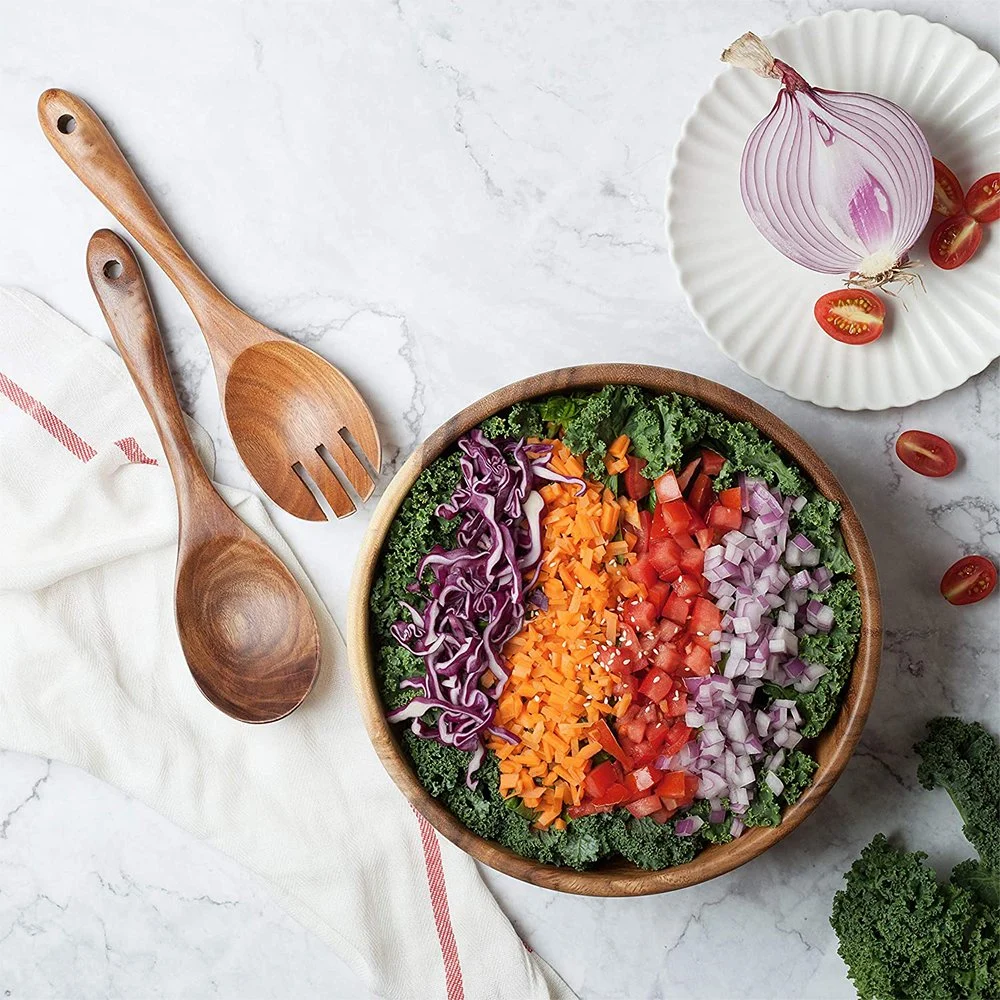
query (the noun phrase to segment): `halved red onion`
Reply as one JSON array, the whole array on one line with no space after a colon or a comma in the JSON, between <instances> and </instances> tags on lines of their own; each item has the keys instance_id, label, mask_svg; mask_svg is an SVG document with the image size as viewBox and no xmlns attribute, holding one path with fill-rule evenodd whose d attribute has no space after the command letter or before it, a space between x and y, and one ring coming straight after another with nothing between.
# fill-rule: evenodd
<instances>
[{"instance_id":1,"label":"halved red onion","mask_svg":"<svg viewBox=\"0 0 1000 1000\"><path fill-rule=\"evenodd\" d=\"M849 274L858 283L870 288L900 279L901 269L909 265L907 254L929 219L933 197L933 164L927 141L912 116L892 102L869 94L839 92L813 88L793 69L773 56L758 36L747 32L723 53L722 60L783 84L772 110L755 128L745 146L741 170L741 190L746 211L762 235L785 256L811 270L833 274Z\"/></svg>"}]
</instances>

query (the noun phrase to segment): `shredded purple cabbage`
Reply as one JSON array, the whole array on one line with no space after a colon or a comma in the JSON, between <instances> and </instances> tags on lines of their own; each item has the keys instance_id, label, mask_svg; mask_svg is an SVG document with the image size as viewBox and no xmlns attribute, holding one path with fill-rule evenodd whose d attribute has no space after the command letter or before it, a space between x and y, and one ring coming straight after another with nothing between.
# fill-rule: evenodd
<instances>
[{"instance_id":1,"label":"shredded purple cabbage","mask_svg":"<svg viewBox=\"0 0 1000 1000\"><path fill-rule=\"evenodd\" d=\"M519 440L491 441L477 428L458 440L462 478L451 499L436 510L439 517L459 519L455 549L434 548L421 560L411 592L426 598L422 608L403 603L408 619L395 623L390 631L401 646L422 659L426 673L402 682L418 692L407 705L388 714L390 722L411 721L411 729L419 738L430 739L473 753L466 780L471 789L477 786L472 777L482 761L485 735L492 734L516 744L517 737L494 723L496 702L509 677L501 658L503 645L523 628L527 595L536 580L541 558L541 515L544 504L538 489L542 480L580 483L582 493L585 483L563 477L548 467L552 446ZM481 684L488 670L497 680L488 692ZM432 709L438 711L434 719L424 718ZM432 578L428 585L422 582L428 572Z\"/></svg>"}]
</instances>

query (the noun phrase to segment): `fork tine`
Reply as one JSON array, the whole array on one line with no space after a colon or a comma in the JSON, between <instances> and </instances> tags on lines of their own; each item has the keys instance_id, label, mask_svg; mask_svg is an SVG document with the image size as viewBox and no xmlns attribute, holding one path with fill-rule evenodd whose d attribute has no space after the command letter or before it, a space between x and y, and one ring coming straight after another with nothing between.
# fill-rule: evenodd
<instances>
[{"instance_id":1,"label":"fork tine","mask_svg":"<svg viewBox=\"0 0 1000 1000\"><path fill-rule=\"evenodd\" d=\"M325 446L333 460L341 469L362 500L367 500L374 491L375 483L368 471L358 459L340 433L333 435Z\"/></svg>"},{"instance_id":2,"label":"fork tine","mask_svg":"<svg viewBox=\"0 0 1000 1000\"><path fill-rule=\"evenodd\" d=\"M344 488L317 451L312 454L305 456L302 461L303 467L312 478L318 488L327 500L338 519L355 513L356 507Z\"/></svg>"},{"instance_id":3,"label":"fork tine","mask_svg":"<svg viewBox=\"0 0 1000 1000\"><path fill-rule=\"evenodd\" d=\"M345 432L350 435L377 474L381 471L381 444L377 428L371 413L365 405L360 410L356 410L352 415L351 421L342 429L340 437Z\"/></svg>"}]
</instances>

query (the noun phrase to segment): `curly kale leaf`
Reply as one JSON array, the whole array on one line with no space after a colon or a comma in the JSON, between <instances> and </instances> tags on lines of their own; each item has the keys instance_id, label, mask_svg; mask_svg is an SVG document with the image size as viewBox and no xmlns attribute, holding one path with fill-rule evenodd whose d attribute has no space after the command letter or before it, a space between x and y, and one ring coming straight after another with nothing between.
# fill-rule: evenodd
<instances>
[{"instance_id":1,"label":"curly kale leaf","mask_svg":"<svg viewBox=\"0 0 1000 1000\"><path fill-rule=\"evenodd\" d=\"M781 808L795 803L810 783L818 765L814 759L801 750L793 750L788 753L782 766L778 768L776 774L784 786L780 794L776 795L763 779L763 770L758 776L754 798L742 819L747 826L777 826L781 821Z\"/></svg>"},{"instance_id":2,"label":"curly kale leaf","mask_svg":"<svg viewBox=\"0 0 1000 1000\"><path fill-rule=\"evenodd\" d=\"M727 461L716 482L717 489L733 485L739 472L763 478L771 485L776 485L787 496L800 496L811 490L810 485L799 468L782 454L774 443L749 422L731 420L722 415L711 412L705 434Z\"/></svg>"},{"instance_id":3,"label":"curly kale leaf","mask_svg":"<svg viewBox=\"0 0 1000 1000\"><path fill-rule=\"evenodd\" d=\"M964 887L950 883L940 885L934 872L924 864L925 853L897 850L879 833L846 874L846 887L834 896L831 923L839 938L839 950L861 1000L955 1000L959 998L982 1000L996 996L1000 987L1000 939L994 913Z\"/></svg>"},{"instance_id":4,"label":"curly kale leaf","mask_svg":"<svg viewBox=\"0 0 1000 1000\"><path fill-rule=\"evenodd\" d=\"M463 786L471 754L432 740L422 739L416 736L411 730L407 729L402 734L402 743L405 751L410 758L421 784L435 797L440 797L446 792L459 786Z\"/></svg>"},{"instance_id":5,"label":"curly kale leaf","mask_svg":"<svg viewBox=\"0 0 1000 1000\"><path fill-rule=\"evenodd\" d=\"M805 506L791 517L791 525L794 531L800 532L810 539L821 551L822 562L835 574L850 574L854 572L855 567L847 552L843 537L839 529L840 515L840 505L824 497L813 489L806 494L809 498Z\"/></svg>"},{"instance_id":6,"label":"curly kale leaf","mask_svg":"<svg viewBox=\"0 0 1000 1000\"><path fill-rule=\"evenodd\" d=\"M545 422L538 404L530 401L516 403L504 411L485 420L480 427L488 438L495 439L531 437L542 437L546 432Z\"/></svg>"},{"instance_id":7,"label":"curly kale leaf","mask_svg":"<svg viewBox=\"0 0 1000 1000\"><path fill-rule=\"evenodd\" d=\"M927 789L943 787L952 799L963 821L963 833L980 855L981 867L963 869L962 879L967 883L975 883L995 903L1000 892L1000 747L987 730L977 722L969 723L954 717L937 717L928 722L928 735L914 747L921 758L917 773L919 781Z\"/></svg>"},{"instance_id":8,"label":"curly kale leaf","mask_svg":"<svg viewBox=\"0 0 1000 1000\"><path fill-rule=\"evenodd\" d=\"M608 447L625 429L633 412L645 403L644 391L634 386L609 385L598 391L575 398L575 411L564 427L564 442L575 455L586 456L586 468L592 478L599 481L603 480L606 474L604 459Z\"/></svg>"},{"instance_id":9,"label":"curly kale leaf","mask_svg":"<svg viewBox=\"0 0 1000 1000\"><path fill-rule=\"evenodd\" d=\"M639 867L646 869L661 869L688 862L695 857L699 849L698 839L694 837L679 837L674 830L674 822L660 824L648 817L633 818L619 809L611 813L607 832L609 842L616 851Z\"/></svg>"},{"instance_id":10,"label":"curly kale leaf","mask_svg":"<svg viewBox=\"0 0 1000 1000\"><path fill-rule=\"evenodd\" d=\"M458 453L453 452L439 458L420 474L403 502L387 536L370 599L371 624L374 634L394 642L388 629L400 616L400 600L411 597L406 588L414 580L418 563L435 544L449 548L453 546L457 524L438 517L435 512L440 504L450 499L461 478Z\"/></svg>"}]
</instances>

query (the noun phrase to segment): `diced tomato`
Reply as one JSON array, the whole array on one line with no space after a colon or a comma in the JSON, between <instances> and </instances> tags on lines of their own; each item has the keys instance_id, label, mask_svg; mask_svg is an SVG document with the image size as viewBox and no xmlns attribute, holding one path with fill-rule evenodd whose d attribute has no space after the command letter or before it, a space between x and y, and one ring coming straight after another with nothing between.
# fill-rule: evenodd
<instances>
[{"instance_id":1,"label":"diced tomato","mask_svg":"<svg viewBox=\"0 0 1000 1000\"><path fill-rule=\"evenodd\" d=\"M614 783L604 792L594 798L595 804L606 807L622 804L628 799L628 792L623 783Z\"/></svg>"},{"instance_id":2,"label":"diced tomato","mask_svg":"<svg viewBox=\"0 0 1000 1000\"><path fill-rule=\"evenodd\" d=\"M701 593L702 587L700 580L689 573L681 576L673 582L672 587L675 594L682 598L693 597Z\"/></svg>"},{"instance_id":3,"label":"diced tomato","mask_svg":"<svg viewBox=\"0 0 1000 1000\"><path fill-rule=\"evenodd\" d=\"M632 759L635 767L640 767L646 764L652 763L659 755L659 751L654 747L650 741L645 739L633 745L632 752Z\"/></svg>"},{"instance_id":4,"label":"diced tomato","mask_svg":"<svg viewBox=\"0 0 1000 1000\"><path fill-rule=\"evenodd\" d=\"M678 478L678 487L685 492L698 470L702 459L698 457L689 462L684 468Z\"/></svg>"},{"instance_id":5,"label":"diced tomato","mask_svg":"<svg viewBox=\"0 0 1000 1000\"><path fill-rule=\"evenodd\" d=\"M687 710L687 695L686 691L675 690L667 701L667 715L675 717L683 717Z\"/></svg>"},{"instance_id":6,"label":"diced tomato","mask_svg":"<svg viewBox=\"0 0 1000 1000\"><path fill-rule=\"evenodd\" d=\"M738 509L732 509L721 504L716 504L710 510L708 514L708 525L726 530L739 530L742 523L742 512Z\"/></svg>"},{"instance_id":7,"label":"diced tomato","mask_svg":"<svg viewBox=\"0 0 1000 1000\"><path fill-rule=\"evenodd\" d=\"M648 552L648 559L658 573L667 573L679 565L680 558L684 550L674 539L668 536L651 543Z\"/></svg>"},{"instance_id":8,"label":"diced tomato","mask_svg":"<svg viewBox=\"0 0 1000 1000\"><path fill-rule=\"evenodd\" d=\"M626 809L636 818L641 818L652 814L659 811L662 807L659 797L655 795L651 795L626 804Z\"/></svg>"},{"instance_id":9,"label":"diced tomato","mask_svg":"<svg viewBox=\"0 0 1000 1000\"><path fill-rule=\"evenodd\" d=\"M705 635L721 629L722 616L720 610L710 601L698 596L693 603L690 627L691 631Z\"/></svg>"},{"instance_id":10,"label":"diced tomato","mask_svg":"<svg viewBox=\"0 0 1000 1000\"><path fill-rule=\"evenodd\" d=\"M721 470L726 461L724 457L710 449L704 448L701 451L703 471L710 476L716 476Z\"/></svg>"},{"instance_id":11,"label":"diced tomato","mask_svg":"<svg viewBox=\"0 0 1000 1000\"><path fill-rule=\"evenodd\" d=\"M628 740L633 746L641 743L644 737L646 725L641 719L635 718L629 721L619 720L618 726L618 730L622 738Z\"/></svg>"},{"instance_id":12,"label":"diced tomato","mask_svg":"<svg viewBox=\"0 0 1000 1000\"><path fill-rule=\"evenodd\" d=\"M647 600L633 599L626 604L623 610L623 615L626 621L639 633L651 632L656 626L659 616L654 604Z\"/></svg>"},{"instance_id":13,"label":"diced tomato","mask_svg":"<svg viewBox=\"0 0 1000 1000\"><path fill-rule=\"evenodd\" d=\"M679 532L673 536L674 540L680 547L682 551L698 547L692 535L686 532ZM694 524L694 518L692 518L692 528ZM704 527L703 523L700 527Z\"/></svg>"},{"instance_id":14,"label":"diced tomato","mask_svg":"<svg viewBox=\"0 0 1000 1000\"><path fill-rule=\"evenodd\" d=\"M716 529L706 528L696 532L695 536L699 547L703 552L716 543Z\"/></svg>"},{"instance_id":15,"label":"diced tomato","mask_svg":"<svg viewBox=\"0 0 1000 1000\"><path fill-rule=\"evenodd\" d=\"M663 797L667 797L675 799L680 799L685 797L686 784L685 782L686 774L684 771L667 771L656 785L656 794Z\"/></svg>"},{"instance_id":16,"label":"diced tomato","mask_svg":"<svg viewBox=\"0 0 1000 1000\"><path fill-rule=\"evenodd\" d=\"M704 568L704 551L697 547L692 547L683 552L680 562L681 569L688 573L698 576L702 575Z\"/></svg>"},{"instance_id":17,"label":"diced tomato","mask_svg":"<svg viewBox=\"0 0 1000 1000\"><path fill-rule=\"evenodd\" d=\"M653 666L648 672L639 689L639 693L656 703L668 697L673 687L673 681L669 674Z\"/></svg>"},{"instance_id":18,"label":"diced tomato","mask_svg":"<svg viewBox=\"0 0 1000 1000\"><path fill-rule=\"evenodd\" d=\"M651 481L642 474L642 470L648 465L647 460L632 456L627 456L628 467L623 475L623 485L626 496L635 500L641 500L649 494L651 487Z\"/></svg>"},{"instance_id":19,"label":"diced tomato","mask_svg":"<svg viewBox=\"0 0 1000 1000\"><path fill-rule=\"evenodd\" d=\"M660 798L664 809L668 811L672 815L679 809L679 801L669 797L661 796Z\"/></svg>"},{"instance_id":20,"label":"diced tomato","mask_svg":"<svg viewBox=\"0 0 1000 1000\"><path fill-rule=\"evenodd\" d=\"M647 765L625 775L623 782L629 799L633 801L653 793L650 791L657 785L661 772Z\"/></svg>"},{"instance_id":21,"label":"diced tomato","mask_svg":"<svg viewBox=\"0 0 1000 1000\"><path fill-rule=\"evenodd\" d=\"M660 648L655 657L654 662L654 668L669 673L675 673L683 663L683 656L673 645L665 645Z\"/></svg>"},{"instance_id":22,"label":"diced tomato","mask_svg":"<svg viewBox=\"0 0 1000 1000\"><path fill-rule=\"evenodd\" d=\"M631 767L631 760L625 752L606 721L601 718L588 735L600 745L602 749L627 767Z\"/></svg>"},{"instance_id":23,"label":"diced tomato","mask_svg":"<svg viewBox=\"0 0 1000 1000\"><path fill-rule=\"evenodd\" d=\"M663 503L657 503L655 519L659 519L664 525L672 536L687 531L691 522L691 511L684 499L676 499Z\"/></svg>"},{"instance_id":24,"label":"diced tomato","mask_svg":"<svg viewBox=\"0 0 1000 1000\"><path fill-rule=\"evenodd\" d=\"M672 592L665 603L662 612L663 616L675 623L682 626L686 623L690 613L690 605L678 593Z\"/></svg>"},{"instance_id":25,"label":"diced tomato","mask_svg":"<svg viewBox=\"0 0 1000 1000\"><path fill-rule=\"evenodd\" d=\"M657 635L657 639L660 644L664 644L671 643L675 638L683 629L684 623L678 623L666 617L660 624Z\"/></svg>"},{"instance_id":26,"label":"diced tomato","mask_svg":"<svg viewBox=\"0 0 1000 1000\"><path fill-rule=\"evenodd\" d=\"M635 717L640 719L647 724L647 727L657 722L660 718L660 713L657 705L651 702L641 706ZM648 730L644 737L649 738Z\"/></svg>"},{"instance_id":27,"label":"diced tomato","mask_svg":"<svg viewBox=\"0 0 1000 1000\"><path fill-rule=\"evenodd\" d=\"M685 664L691 672L696 676L706 676L711 673L712 665L712 660L710 652L701 645L695 644L688 650L684 660Z\"/></svg>"},{"instance_id":28,"label":"diced tomato","mask_svg":"<svg viewBox=\"0 0 1000 1000\"><path fill-rule=\"evenodd\" d=\"M649 543L653 519L652 513L646 509L639 512L639 518L640 524L637 533L636 552L640 555L646 553Z\"/></svg>"},{"instance_id":29,"label":"diced tomato","mask_svg":"<svg viewBox=\"0 0 1000 1000\"><path fill-rule=\"evenodd\" d=\"M679 499L682 497L682 491L679 485L678 480L673 470L669 470L655 480L656 494L658 504Z\"/></svg>"},{"instance_id":30,"label":"diced tomato","mask_svg":"<svg viewBox=\"0 0 1000 1000\"><path fill-rule=\"evenodd\" d=\"M676 810L672 809L662 808L651 814L649 818L662 825L669 821L674 815Z\"/></svg>"},{"instance_id":31,"label":"diced tomato","mask_svg":"<svg viewBox=\"0 0 1000 1000\"><path fill-rule=\"evenodd\" d=\"M661 718L647 726L646 737L649 743L658 750L662 747L669 737L672 724ZM659 715L659 710L658 705L654 707Z\"/></svg>"},{"instance_id":32,"label":"diced tomato","mask_svg":"<svg viewBox=\"0 0 1000 1000\"><path fill-rule=\"evenodd\" d=\"M659 579L658 571L651 561L647 556L640 556L636 562L627 566L626 571L629 578L634 582L642 584L647 589L655 584Z\"/></svg>"},{"instance_id":33,"label":"diced tomato","mask_svg":"<svg viewBox=\"0 0 1000 1000\"><path fill-rule=\"evenodd\" d=\"M692 508L702 516L709 507L715 496L711 480L705 472L701 472L695 479L688 493L688 501Z\"/></svg>"},{"instance_id":34,"label":"diced tomato","mask_svg":"<svg viewBox=\"0 0 1000 1000\"><path fill-rule=\"evenodd\" d=\"M598 659L610 672L620 676L628 674L632 667L633 657L625 650L620 647L609 646L598 649Z\"/></svg>"},{"instance_id":35,"label":"diced tomato","mask_svg":"<svg viewBox=\"0 0 1000 1000\"><path fill-rule=\"evenodd\" d=\"M618 783L622 780L618 765L611 761L605 761L591 769L584 782L585 793L592 798L599 797L609 789L613 784Z\"/></svg>"},{"instance_id":36,"label":"diced tomato","mask_svg":"<svg viewBox=\"0 0 1000 1000\"><path fill-rule=\"evenodd\" d=\"M690 774L685 772L685 788L684 797L687 799L693 799L698 790L700 784L700 780L696 775Z\"/></svg>"},{"instance_id":37,"label":"diced tomato","mask_svg":"<svg viewBox=\"0 0 1000 1000\"><path fill-rule=\"evenodd\" d=\"M658 618L661 614L663 606L669 595L670 591L669 584L663 581L660 581L648 588L647 599L654 607Z\"/></svg>"},{"instance_id":38,"label":"diced tomato","mask_svg":"<svg viewBox=\"0 0 1000 1000\"><path fill-rule=\"evenodd\" d=\"M568 810L568 814L571 819L577 819L592 815L610 811L614 807L609 805L603 806L598 804L591 800L576 806L571 806Z\"/></svg>"},{"instance_id":39,"label":"diced tomato","mask_svg":"<svg viewBox=\"0 0 1000 1000\"><path fill-rule=\"evenodd\" d=\"M672 756L679 752L683 747L691 738L692 730L682 722L677 722L673 724L669 737L661 749L664 756Z\"/></svg>"},{"instance_id":40,"label":"diced tomato","mask_svg":"<svg viewBox=\"0 0 1000 1000\"><path fill-rule=\"evenodd\" d=\"M738 510L742 510L742 492L740 487L734 487L721 491L718 496L719 502L725 507L731 509Z\"/></svg>"}]
</instances>

